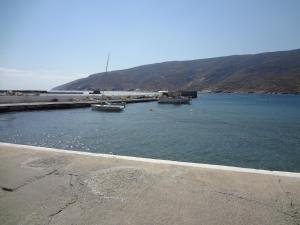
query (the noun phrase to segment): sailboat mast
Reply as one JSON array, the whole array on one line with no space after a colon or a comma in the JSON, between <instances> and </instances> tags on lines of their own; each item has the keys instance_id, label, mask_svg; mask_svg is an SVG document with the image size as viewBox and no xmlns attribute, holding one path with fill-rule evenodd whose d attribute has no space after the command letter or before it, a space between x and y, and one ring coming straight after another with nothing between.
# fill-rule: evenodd
<instances>
[{"instance_id":1,"label":"sailboat mast","mask_svg":"<svg viewBox=\"0 0 300 225\"><path fill-rule=\"evenodd\" d=\"M107 81L107 76L109 61L110 57L110 53L109 52L106 64L105 74L104 78L104 82L102 83L104 83L103 88L105 88L105 84L107 83L106 79ZM104 94L104 91L103 92Z\"/></svg>"},{"instance_id":2,"label":"sailboat mast","mask_svg":"<svg viewBox=\"0 0 300 225\"><path fill-rule=\"evenodd\" d=\"M110 52L108 55L106 66L106 76L107 74L108 68L110 56Z\"/></svg>"}]
</instances>

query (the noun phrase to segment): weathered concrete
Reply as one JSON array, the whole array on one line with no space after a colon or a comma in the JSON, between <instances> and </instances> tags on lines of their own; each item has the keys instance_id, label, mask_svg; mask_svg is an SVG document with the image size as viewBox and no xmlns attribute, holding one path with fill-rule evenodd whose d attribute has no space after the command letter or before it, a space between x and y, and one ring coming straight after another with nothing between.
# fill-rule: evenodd
<instances>
[{"instance_id":1,"label":"weathered concrete","mask_svg":"<svg viewBox=\"0 0 300 225\"><path fill-rule=\"evenodd\" d=\"M247 224L256 225L281 224L300 224L300 173L283 173L226 167L155 160L75 152L0 143L0 224L80 224L89 225L110 224L115 225L156 224L225 224Z\"/></svg>"}]
</instances>

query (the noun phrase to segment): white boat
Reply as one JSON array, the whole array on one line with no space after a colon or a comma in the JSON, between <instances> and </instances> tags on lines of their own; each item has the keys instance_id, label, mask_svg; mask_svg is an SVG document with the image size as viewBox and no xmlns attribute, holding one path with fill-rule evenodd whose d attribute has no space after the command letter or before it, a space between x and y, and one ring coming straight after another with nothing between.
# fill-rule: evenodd
<instances>
[{"instance_id":1,"label":"white boat","mask_svg":"<svg viewBox=\"0 0 300 225\"><path fill-rule=\"evenodd\" d=\"M125 106L126 105L120 104L121 105L117 104L112 104L108 102L102 102L98 104L94 104L90 107L92 107L92 110L102 111L111 112L120 112L124 110Z\"/></svg>"}]
</instances>

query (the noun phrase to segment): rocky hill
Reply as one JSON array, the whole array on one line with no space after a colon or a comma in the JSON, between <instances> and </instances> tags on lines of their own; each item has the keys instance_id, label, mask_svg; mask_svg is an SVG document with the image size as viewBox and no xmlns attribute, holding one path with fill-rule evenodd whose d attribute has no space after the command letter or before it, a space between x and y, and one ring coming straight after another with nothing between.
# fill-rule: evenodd
<instances>
[{"instance_id":1,"label":"rocky hill","mask_svg":"<svg viewBox=\"0 0 300 225\"><path fill-rule=\"evenodd\" d=\"M300 93L300 49L295 50L243 55L237 55L186 61L174 61L145 65L127 69L102 73L93 74L89 76L54 88L56 90L91 90L95 89L106 90L130 90L134 89L149 90L179 90L177 89L225 91L234 92L263 92Z\"/></svg>"}]
</instances>

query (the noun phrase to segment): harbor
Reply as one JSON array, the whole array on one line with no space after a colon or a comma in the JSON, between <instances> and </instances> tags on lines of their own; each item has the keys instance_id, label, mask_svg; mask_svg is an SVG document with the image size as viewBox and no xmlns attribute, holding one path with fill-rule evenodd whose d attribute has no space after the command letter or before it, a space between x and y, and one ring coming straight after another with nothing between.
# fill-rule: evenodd
<instances>
[{"instance_id":1,"label":"harbor","mask_svg":"<svg viewBox=\"0 0 300 225\"><path fill-rule=\"evenodd\" d=\"M300 194L300 173L276 172L270 171L168 161L71 151L56 149L0 143L0 224L64 224L68 225L101 224L111 225L120 224L136 225L141 224L154 224L158 225L173 224L230 224L234 225L247 224L257 225L266 224L278 225L287 224L298 224L300 220L299 212Z\"/></svg>"},{"instance_id":2,"label":"harbor","mask_svg":"<svg viewBox=\"0 0 300 225\"><path fill-rule=\"evenodd\" d=\"M9 112L0 113L0 141L14 143L57 148L62 149L76 149L89 152L110 153L147 158L155 158L189 162L213 164L281 171L300 172L300 158L299 154L300 142L299 134L300 128L295 121L300 121L300 116L298 112L300 105L299 96L253 95L221 94L202 94L197 98L192 100L192 104L177 105L171 104L160 104L156 101L133 104L127 104L124 112L116 113L94 111L89 106L59 110L36 110ZM250 115L248 105L252 106ZM281 110L284 106L285 110Z\"/></svg>"},{"instance_id":3,"label":"harbor","mask_svg":"<svg viewBox=\"0 0 300 225\"><path fill-rule=\"evenodd\" d=\"M125 92L120 91L118 92L108 91L97 94L88 91L84 92L58 92L36 91L20 91L16 90L12 91L5 91L5 90L0 93L0 112L24 111L35 110L65 109L72 108L91 107L91 105L104 103L111 104L126 104L158 101L158 103L171 104L190 104L192 98L197 98L197 91L184 91L170 92L166 91L162 92Z\"/></svg>"},{"instance_id":4,"label":"harbor","mask_svg":"<svg viewBox=\"0 0 300 225\"><path fill-rule=\"evenodd\" d=\"M16 1L2 0L0 4L0 22L2 26L0 62L0 225L300 225L300 1L183 1L28 1Z\"/></svg>"},{"instance_id":5,"label":"harbor","mask_svg":"<svg viewBox=\"0 0 300 225\"><path fill-rule=\"evenodd\" d=\"M36 110L66 109L75 108L91 107L91 105L100 103L105 101L109 103L114 104L120 103L125 104L145 102L157 101L158 93L150 92L112 92L107 91L100 94L93 94L87 91L85 92L55 92L27 90L28 91L20 91L16 90L12 91L7 91L3 90L5 91L0 92L0 113L3 112L27 111Z\"/></svg>"}]
</instances>

